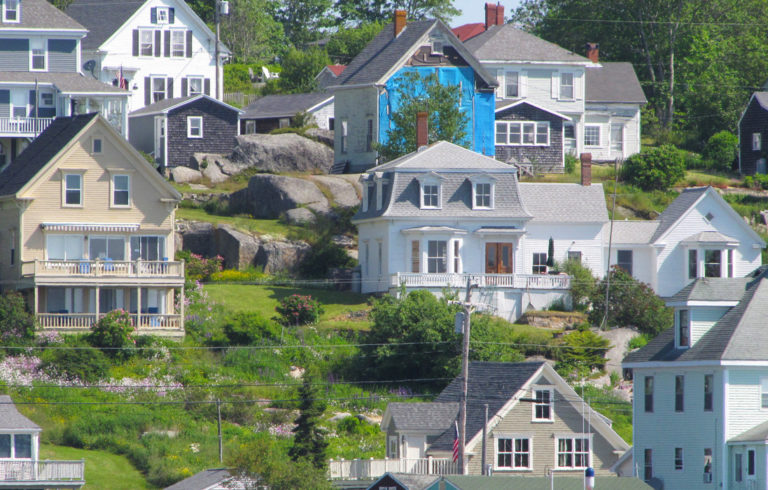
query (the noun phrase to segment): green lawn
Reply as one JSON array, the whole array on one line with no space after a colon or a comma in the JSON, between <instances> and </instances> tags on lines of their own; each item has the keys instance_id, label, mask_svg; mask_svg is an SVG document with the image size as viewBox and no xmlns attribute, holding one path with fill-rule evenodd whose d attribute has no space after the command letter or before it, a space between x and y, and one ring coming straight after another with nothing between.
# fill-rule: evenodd
<instances>
[{"instance_id":1,"label":"green lawn","mask_svg":"<svg viewBox=\"0 0 768 490\"><path fill-rule=\"evenodd\" d=\"M297 228L281 223L275 219L254 219L236 216L234 217L213 215L208 213L202 209L179 208L176 212L176 217L180 219L199 221L212 223L216 225L223 224L227 224L233 226L238 229L257 234L266 234L285 237Z\"/></svg>"},{"instance_id":2,"label":"green lawn","mask_svg":"<svg viewBox=\"0 0 768 490\"><path fill-rule=\"evenodd\" d=\"M155 488L148 484L141 473L133 467L126 457L104 451L79 449L75 448L45 444L40 445L40 459L61 460L85 460L85 474L86 484L83 489L106 489L119 490L148 489Z\"/></svg>"}]
</instances>

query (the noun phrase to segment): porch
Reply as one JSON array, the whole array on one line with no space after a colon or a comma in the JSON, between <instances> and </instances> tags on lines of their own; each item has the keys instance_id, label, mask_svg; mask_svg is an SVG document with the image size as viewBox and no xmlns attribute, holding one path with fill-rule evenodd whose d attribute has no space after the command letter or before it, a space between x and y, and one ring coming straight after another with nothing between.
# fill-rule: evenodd
<instances>
[{"instance_id":1,"label":"porch","mask_svg":"<svg viewBox=\"0 0 768 490\"><path fill-rule=\"evenodd\" d=\"M534 289L547 290L566 290L570 288L570 276L564 274L560 275L534 274L497 274L475 273L396 273L391 276L390 287L395 288L403 286L407 288L465 288L468 280L473 284L481 288L485 287L528 290Z\"/></svg>"},{"instance_id":2,"label":"porch","mask_svg":"<svg viewBox=\"0 0 768 490\"><path fill-rule=\"evenodd\" d=\"M87 330L100 319L104 317L106 313L37 313L36 318L41 329L53 329L68 332L76 332L82 330ZM182 318L181 314L162 314L146 312L147 313L133 313L129 315L131 319L132 324L138 328L140 333L150 333L154 330L182 330Z\"/></svg>"},{"instance_id":3,"label":"porch","mask_svg":"<svg viewBox=\"0 0 768 490\"><path fill-rule=\"evenodd\" d=\"M184 261L146 261L142 260L130 261L95 260L35 260L21 263L21 273L23 277L34 277L37 283L37 278L77 278L77 280L93 277L139 278L178 278L183 284L184 272Z\"/></svg>"},{"instance_id":4,"label":"porch","mask_svg":"<svg viewBox=\"0 0 768 490\"><path fill-rule=\"evenodd\" d=\"M438 458L429 457L425 458L374 459L329 460L329 478L334 479L372 479L380 477L387 472L426 475L460 474L458 462L454 462L449 458Z\"/></svg>"},{"instance_id":5,"label":"porch","mask_svg":"<svg viewBox=\"0 0 768 490\"><path fill-rule=\"evenodd\" d=\"M0 488L7 487L17 488L22 487L38 488L36 487L78 488L84 484L84 461L12 460L0 461Z\"/></svg>"},{"instance_id":6,"label":"porch","mask_svg":"<svg viewBox=\"0 0 768 490\"><path fill-rule=\"evenodd\" d=\"M53 122L54 118L17 117L0 117L0 137L25 137L34 138L47 128Z\"/></svg>"}]
</instances>

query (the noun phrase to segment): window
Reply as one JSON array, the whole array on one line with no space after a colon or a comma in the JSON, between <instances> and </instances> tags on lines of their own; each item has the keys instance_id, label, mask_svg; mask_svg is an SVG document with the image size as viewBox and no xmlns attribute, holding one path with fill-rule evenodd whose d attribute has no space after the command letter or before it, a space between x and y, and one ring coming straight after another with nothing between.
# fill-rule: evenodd
<instances>
[{"instance_id":1,"label":"window","mask_svg":"<svg viewBox=\"0 0 768 490\"><path fill-rule=\"evenodd\" d=\"M31 70L36 71L45 71L47 66L47 59L45 47L45 40L39 39L33 39L30 41L31 53Z\"/></svg>"},{"instance_id":2,"label":"window","mask_svg":"<svg viewBox=\"0 0 768 490\"><path fill-rule=\"evenodd\" d=\"M747 452L747 476L756 476L755 466L756 468L755 461L756 451L753 449L749 449Z\"/></svg>"},{"instance_id":3,"label":"window","mask_svg":"<svg viewBox=\"0 0 768 490\"><path fill-rule=\"evenodd\" d=\"M492 190L491 192L492 187L490 183L475 183L474 186L475 199L474 200L475 208L491 208L492 206L491 202Z\"/></svg>"},{"instance_id":4,"label":"window","mask_svg":"<svg viewBox=\"0 0 768 490\"><path fill-rule=\"evenodd\" d=\"M158 24L167 24L169 21L169 9L166 7L157 7L156 11L157 21Z\"/></svg>"},{"instance_id":5,"label":"window","mask_svg":"<svg viewBox=\"0 0 768 490\"><path fill-rule=\"evenodd\" d=\"M132 236L130 239L131 261L141 260L152 261L158 261L162 259L166 256L165 251L165 237L161 236Z\"/></svg>"},{"instance_id":6,"label":"window","mask_svg":"<svg viewBox=\"0 0 768 490\"><path fill-rule=\"evenodd\" d=\"M633 254L632 250L617 250L617 266L622 269L630 275L632 275L633 271Z\"/></svg>"},{"instance_id":7,"label":"window","mask_svg":"<svg viewBox=\"0 0 768 490\"><path fill-rule=\"evenodd\" d=\"M108 259L110 260L121 261L125 260L125 238L116 236L93 236L88 239L89 245L89 258L92 260L103 260Z\"/></svg>"},{"instance_id":8,"label":"window","mask_svg":"<svg viewBox=\"0 0 768 490\"><path fill-rule=\"evenodd\" d=\"M584 468L588 467L590 463L590 459L589 438L585 437L564 437L558 438L557 445L557 467L573 469Z\"/></svg>"},{"instance_id":9,"label":"window","mask_svg":"<svg viewBox=\"0 0 768 490\"><path fill-rule=\"evenodd\" d=\"M166 99L166 77L152 77L152 101L157 102Z\"/></svg>"},{"instance_id":10,"label":"window","mask_svg":"<svg viewBox=\"0 0 768 490\"><path fill-rule=\"evenodd\" d=\"M369 244L366 240L366 242L364 242L364 249L365 253L364 254L364 258L361 262L362 266L362 274L366 276L368 275L368 271L369 269L368 265L369 257Z\"/></svg>"},{"instance_id":11,"label":"window","mask_svg":"<svg viewBox=\"0 0 768 490\"><path fill-rule=\"evenodd\" d=\"M398 436L389 436L388 441L388 456L391 458L397 458L397 456Z\"/></svg>"},{"instance_id":12,"label":"window","mask_svg":"<svg viewBox=\"0 0 768 490\"><path fill-rule=\"evenodd\" d=\"M428 273L443 273L447 272L447 241L431 240L428 243Z\"/></svg>"},{"instance_id":13,"label":"window","mask_svg":"<svg viewBox=\"0 0 768 490\"><path fill-rule=\"evenodd\" d=\"M568 251L567 254L567 259L570 261L575 261L579 263L583 262L582 261L582 252L580 251Z\"/></svg>"},{"instance_id":14,"label":"window","mask_svg":"<svg viewBox=\"0 0 768 490\"><path fill-rule=\"evenodd\" d=\"M82 206L82 174L64 174L64 206Z\"/></svg>"},{"instance_id":15,"label":"window","mask_svg":"<svg viewBox=\"0 0 768 490\"><path fill-rule=\"evenodd\" d=\"M511 72L507 71L505 75L505 98L515 98L520 96L519 89L519 72Z\"/></svg>"},{"instance_id":16,"label":"window","mask_svg":"<svg viewBox=\"0 0 768 490\"><path fill-rule=\"evenodd\" d=\"M567 139L571 140L575 140L576 136L575 135L575 127L573 123L569 122L568 123L564 123L564 138Z\"/></svg>"},{"instance_id":17,"label":"window","mask_svg":"<svg viewBox=\"0 0 768 490\"><path fill-rule=\"evenodd\" d=\"M674 462L675 470L683 470L683 448L675 448L674 458Z\"/></svg>"},{"instance_id":18,"label":"window","mask_svg":"<svg viewBox=\"0 0 768 490\"><path fill-rule=\"evenodd\" d=\"M185 41L186 37L186 31L180 30L171 30L171 57L185 57L186 49L186 45ZM160 9L158 9L158 14L160 13Z\"/></svg>"},{"instance_id":19,"label":"window","mask_svg":"<svg viewBox=\"0 0 768 490\"><path fill-rule=\"evenodd\" d=\"M203 77L188 77L188 96L203 94ZM254 129L251 133L255 132L255 126ZM247 121L250 122L256 122L252 121Z\"/></svg>"},{"instance_id":20,"label":"window","mask_svg":"<svg viewBox=\"0 0 768 490\"><path fill-rule=\"evenodd\" d=\"M454 240L453 243L453 273L461 273L461 258L460 249L461 245L459 240Z\"/></svg>"},{"instance_id":21,"label":"window","mask_svg":"<svg viewBox=\"0 0 768 490\"><path fill-rule=\"evenodd\" d=\"M654 390L654 376L645 376L644 381L644 412L653 412Z\"/></svg>"},{"instance_id":22,"label":"window","mask_svg":"<svg viewBox=\"0 0 768 490\"><path fill-rule=\"evenodd\" d=\"M652 451L652 449L644 449L644 481L650 481L653 477Z\"/></svg>"},{"instance_id":23,"label":"window","mask_svg":"<svg viewBox=\"0 0 768 490\"><path fill-rule=\"evenodd\" d=\"M94 138L92 141L92 153L97 154L103 153L102 152L102 140L99 138Z\"/></svg>"},{"instance_id":24,"label":"window","mask_svg":"<svg viewBox=\"0 0 768 490\"><path fill-rule=\"evenodd\" d=\"M373 119L367 119L366 142L366 147L365 152L369 152L373 151L372 142L373 144Z\"/></svg>"},{"instance_id":25,"label":"window","mask_svg":"<svg viewBox=\"0 0 768 490\"><path fill-rule=\"evenodd\" d=\"M560 73L560 99L574 99L574 77L573 73Z\"/></svg>"},{"instance_id":26,"label":"window","mask_svg":"<svg viewBox=\"0 0 768 490\"><path fill-rule=\"evenodd\" d=\"M553 421L553 411L552 402L553 404L552 390L548 389L536 389L534 392L533 419L535 421Z\"/></svg>"},{"instance_id":27,"label":"window","mask_svg":"<svg viewBox=\"0 0 768 490\"><path fill-rule=\"evenodd\" d=\"M549 122L509 122L504 121L496 123L496 145L522 146L545 146L549 145Z\"/></svg>"},{"instance_id":28,"label":"window","mask_svg":"<svg viewBox=\"0 0 768 490\"><path fill-rule=\"evenodd\" d=\"M676 375L675 378L675 412L684 412L684 375Z\"/></svg>"},{"instance_id":29,"label":"window","mask_svg":"<svg viewBox=\"0 0 768 490\"><path fill-rule=\"evenodd\" d=\"M752 150L755 151L760 151L761 149L761 145L762 137L761 133L753 133L752 136Z\"/></svg>"},{"instance_id":30,"label":"window","mask_svg":"<svg viewBox=\"0 0 768 490\"><path fill-rule=\"evenodd\" d=\"M17 459L31 459L32 455L32 436L28 434L14 434L14 457Z\"/></svg>"},{"instance_id":31,"label":"window","mask_svg":"<svg viewBox=\"0 0 768 490\"><path fill-rule=\"evenodd\" d=\"M549 124L537 123L536 128L536 145L548 145L549 139Z\"/></svg>"},{"instance_id":32,"label":"window","mask_svg":"<svg viewBox=\"0 0 768 490\"><path fill-rule=\"evenodd\" d=\"M688 275L689 279L694 279L698 277L698 255L697 250L693 249L688 251Z\"/></svg>"},{"instance_id":33,"label":"window","mask_svg":"<svg viewBox=\"0 0 768 490\"><path fill-rule=\"evenodd\" d=\"M11 458L11 434L0 434L0 458Z\"/></svg>"},{"instance_id":34,"label":"window","mask_svg":"<svg viewBox=\"0 0 768 490\"><path fill-rule=\"evenodd\" d=\"M436 184L423 184L422 187L422 208L438 208L440 203L440 186Z\"/></svg>"},{"instance_id":35,"label":"window","mask_svg":"<svg viewBox=\"0 0 768 490\"><path fill-rule=\"evenodd\" d=\"M507 136L508 132L508 127L506 123L498 122L496 124L496 145L506 145L508 142Z\"/></svg>"},{"instance_id":36,"label":"window","mask_svg":"<svg viewBox=\"0 0 768 490\"><path fill-rule=\"evenodd\" d=\"M417 273L421 272L420 269L420 241L414 239L411 243L411 273Z\"/></svg>"},{"instance_id":37,"label":"window","mask_svg":"<svg viewBox=\"0 0 768 490\"><path fill-rule=\"evenodd\" d=\"M679 347L690 347L690 314L689 310L678 310L678 333Z\"/></svg>"},{"instance_id":38,"label":"window","mask_svg":"<svg viewBox=\"0 0 768 490\"><path fill-rule=\"evenodd\" d=\"M16 240L16 236L15 231L11 230L9 233L9 238L10 242L9 246L10 254L10 265L14 265L15 263Z\"/></svg>"},{"instance_id":39,"label":"window","mask_svg":"<svg viewBox=\"0 0 768 490\"><path fill-rule=\"evenodd\" d=\"M610 124L610 149L615 152L623 152L623 124Z\"/></svg>"},{"instance_id":40,"label":"window","mask_svg":"<svg viewBox=\"0 0 768 490\"><path fill-rule=\"evenodd\" d=\"M5 0L3 8L3 22L11 22L15 23L20 22L20 14L19 10L20 6L19 4L19 0Z\"/></svg>"},{"instance_id":41,"label":"window","mask_svg":"<svg viewBox=\"0 0 768 490\"><path fill-rule=\"evenodd\" d=\"M130 179L128 175L114 175L112 178L112 206L130 206Z\"/></svg>"},{"instance_id":42,"label":"window","mask_svg":"<svg viewBox=\"0 0 768 490\"><path fill-rule=\"evenodd\" d=\"M139 54L142 56L153 56L154 50L154 31L147 29L141 29L140 32L140 37Z\"/></svg>"},{"instance_id":43,"label":"window","mask_svg":"<svg viewBox=\"0 0 768 490\"><path fill-rule=\"evenodd\" d=\"M51 235L47 237L47 260L79 260L84 258L84 235Z\"/></svg>"},{"instance_id":44,"label":"window","mask_svg":"<svg viewBox=\"0 0 768 490\"><path fill-rule=\"evenodd\" d=\"M743 482L743 453L736 453L734 456L734 480L737 482Z\"/></svg>"},{"instance_id":45,"label":"window","mask_svg":"<svg viewBox=\"0 0 768 490\"><path fill-rule=\"evenodd\" d=\"M768 409L768 377L761 377L760 382L761 380L761 408Z\"/></svg>"},{"instance_id":46,"label":"window","mask_svg":"<svg viewBox=\"0 0 768 490\"><path fill-rule=\"evenodd\" d=\"M733 264L734 266L734 257L733 250L728 248L727 253L727 277L732 278L734 277Z\"/></svg>"},{"instance_id":47,"label":"window","mask_svg":"<svg viewBox=\"0 0 768 490\"><path fill-rule=\"evenodd\" d=\"M712 483L712 448L704 448L704 483Z\"/></svg>"},{"instance_id":48,"label":"window","mask_svg":"<svg viewBox=\"0 0 768 490\"><path fill-rule=\"evenodd\" d=\"M510 469L530 469L531 465L531 446L529 438L499 438L497 441L497 455L496 464L497 468Z\"/></svg>"},{"instance_id":49,"label":"window","mask_svg":"<svg viewBox=\"0 0 768 490\"><path fill-rule=\"evenodd\" d=\"M347 153L348 149L348 123L346 120L342 120L341 127L341 153Z\"/></svg>"},{"instance_id":50,"label":"window","mask_svg":"<svg viewBox=\"0 0 768 490\"><path fill-rule=\"evenodd\" d=\"M53 107L54 105L54 94L50 92L41 92L40 95L40 106L43 107Z\"/></svg>"},{"instance_id":51,"label":"window","mask_svg":"<svg viewBox=\"0 0 768 490\"><path fill-rule=\"evenodd\" d=\"M705 277L721 277L721 271L722 255L720 250L705 250Z\"/></svg>"},{"instance_id":52,"label":"window","mask_svg":"<svg viewBox=\"0 0 768 490\"><path fill-rule=\"evenodd\" d=\"M713 388L714 378L712 374L704 376L704 411L713 411Z\"/></svg>"},{"instance_id":53,"label":"window","mask_svg":"<svg viewBox=\"0 0 768 490\"><path fill-rule=\"evenodd\" d=\"M596 125L586 125L584 128L584 146L600 146L600 126Z\"/></svg>"},{"instance_id":54,"label":"window","mask_svg":"<svg viewBox=\"0 0 768 490\"><path fill-rule=\"evenodd\" d=\"M547 262L547 253L533 253L533 259L532 274L546 274L547 270L546 262Z\"/></svg>"},{"instance_id":55,"label":"window","mask_svg":"<svg viewBox=\"0 0 768 490\"><path fill-rule=\"evenodd\" d=\"M203 138L203 116L187 116L187 138Z\"/></svg>"}]
</instances>

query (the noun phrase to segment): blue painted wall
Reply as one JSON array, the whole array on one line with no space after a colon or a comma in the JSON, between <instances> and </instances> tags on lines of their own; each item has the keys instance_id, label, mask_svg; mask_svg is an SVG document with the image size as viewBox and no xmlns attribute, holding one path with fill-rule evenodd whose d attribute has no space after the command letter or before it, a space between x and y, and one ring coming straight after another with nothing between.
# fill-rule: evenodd
<instances>
[{"instance_id":1,"label":"blue painted wall","mask_svg":"<svg viewBox=\"0 0 768 490\"><path fill-rule=\"evenodd\" d=\"M461 85L462 89L461 102L461 111L468 117L468 125L465 129L467 136L467 146L474 151L490 156L495 156L494 130L495 112L495 98L493 91L483 92L475 91L475 71L470 67L458 67L441 66L437 67L403 67L386 82L385 89L379 96L379 142L385 144L388 140L387 133L391 128L391 121L390 114L395 112L399 109L398 90L405 82L403 76L407 73L417 73L422 77L437 73L440 84L453 85ZM418 90L420 87L408 87L409 90Z\"/></svg>"}]
</instances>

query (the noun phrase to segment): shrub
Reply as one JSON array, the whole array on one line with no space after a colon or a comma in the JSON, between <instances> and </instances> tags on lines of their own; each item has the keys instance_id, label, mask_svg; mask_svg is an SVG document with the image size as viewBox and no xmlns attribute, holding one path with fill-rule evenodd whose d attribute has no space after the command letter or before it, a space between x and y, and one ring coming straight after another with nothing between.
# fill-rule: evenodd
<instances>
[{"instance_id":1,"label":"shrub","mask_svg":"<svg viewBox=\"0 0 768 490\"><path fill-rule=\"evenodd\" d=\"M579 163L579 159L574 155L570 153L565 153L564 168L566 174L570 174L575 172Z\"/></svg>"},{"instance_id":2,"label":"shrub","mask_svg":"<svg viewBox=\"0 0 768 490\"><path fill-rule=\"evenodd\" d=\"M80 342L72 348L60 349L46 349L43 354L40 369L47 372L53 371L71 382L81 381L89 383L94 383L106 378L109 371L110 361L100 350Z\"/></svg>"},{"instance_id":3,"label":"shrub","mask_svg":"<svg viewBox=\"0 0 768 490\"><path fill-rule=\"evenodd\" d=\"M338 426L337 427L339 432L344 432L348 434L359 435L376 435L379 431L376 426L369 423L354 416L348 416L338 422Z\"/></svg>"},{"instance_id":4,"label":"shrub","mask_svg":"<svg viewBox=\"0 0 768 490\"><path fill-rule=\"evenodd\" d=\"M0 297L0 342L4 343L9 343L18 342L34 338L35 324L35 320L33 315L27 311L25 301L22 295L15 291L6 291Z\"/></svg>"},{"instance_id":5,"label":"shrub","mask_svg":"<svg viewBox=\"0 0 768 490\"><path fill-rule=\"evenodd\" d=\"M702 156L708 167L717 170L727 172L732 169L732 165L737 155L738 147L738 137L728 131L723 130L712 135L707 142L702 152Z\"/></svg>"},{"instance_id":6,"label":"shrub","mask_svg":"<svg viewBox=\"0 0 768 490\"><path fill-rule=\"evenodd\" d=\"M129 355L127 348L135 347L136 343L134 336L134 326L129 313L123 310L113 310L103 317L91 327L91 331L87 339L90 344L101 349L106 350L108 354L113 356L124 355Z\"/></svg>"},{"instance_id":7,"label":"shrub","mask_svg":"<svg viewBox=\"0 0 768 490\"><path fill-rule=\"evenodd\" d=\"M627 346L629 350L639 349L639 348L643 347L647 344L650 339L647 334L642 334L635 337L631 338L628 342Z\"/></svg>"},{"instance_id":8,"label":"shrub","mask_svg":"<svg viewBox=\"0 0 768 490\"><path fill-rule=\"evenodd\" d=\"M558 364L569 369L575 369L582 374L587 374L594 369L602 370L606 362L605 354L610 345L609 341L591 330L580 330L569 333L562 338L563 345L565 346L560 352Z\"/></svg>"},{"instance_id":9,"label":"shrub","mask_svg":"<svg viewBox=\"0 0 768 490\"><path fill-rule=\"evenodd\" d=\"M263 339L268 341L279 339L281 329L270 320L265 318L260 313L237 313L227 318L223 328L225 334L231 345L251 345Z\"/></svg>"},{"instance_id":10,"label":"shrub","mask_svg":"<svg viewBox=\"0 0 768 490\"><path fill-rule=\"evenodd\" d=\"M646 191L657 190L667 190L685 176L685 161L684 152L671 145L664 145L660 147L645 150L628 158L623 167L623 178L629 183L637 186Z\"/></svg>"},{"instance_id":11,"label":"shrub","mask_svg":"<svg viewBox=\"0 0 768 490\"><path fill-rule=\"evenodd\" d=\"M576 311L586 311L590 304L590 297L594 292L597 282L590 269L582 264L580 260L568 260L562 264L561 269L567 274L571 276L571 304Z\"/></svg>"},{"instance_id":12,"label":"shrub","mask_svg":"<svg viewBox=\"0 0 768 490\"><path fill-rule=\"evenodd\" d=\"M280 304L275 309L280 316L281 322L286 325L309 325L316 324L319 320L320 315L323 311L322 307L318 300L314 299L308 295L306 296L302 295L294 294L281 300Z\"/></svg>"},{"instance_id":13,"label":"shrub","mask_svg":"<svg viewBox=\"0 0 768 490\"><path fill-rule=\"evenodd\" d=\"M700 154L693 152L685 152L685 169L701 169L706 168L705 162Z\"/></svg>"},{"instance_id":14,"label":"shrub","mask_svg":"<svg viewBox=\"0 0 768 490\"><path fill-rule=\"evenodd\" d=\"M317 242L310 250L306 257L302 261L299 267L299 271L302 277L317 278L323 278L328 276L329 269L337 267L351 267L355 265L355 261L349 256L345 250L338 245L330 241Z\"/></svg>"},{"instance_id":15,"label":"shrub","mask_svg":"<svg viewBox=\"0 0 768 490\"><path fill-rule=\"evenodd\" d=\"M185 250L181 250L176 253L176 260L185 260L185 274L188 281L207 281L213 273L218 272L222 270L223 257L218 255L213 258L205 258L198 254L195 254Z\"/></svg>"},{"instance_id":16,"label":"shrub","mask_svg":"<svg viewBox=\"0 0 768 490\"><path fill-rule=\"evenodd\" d=\"M258 269L252 267L245 270L228 269L212 273L209 279L213 282L240 282L255 281L267 278L269 276Z\"/></svg>"}]
</instances>

